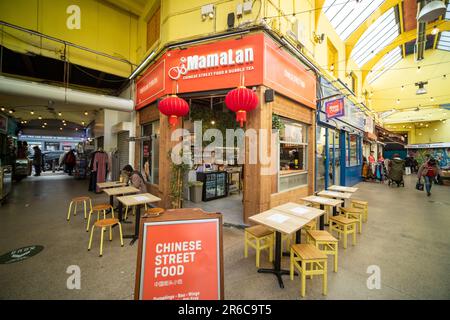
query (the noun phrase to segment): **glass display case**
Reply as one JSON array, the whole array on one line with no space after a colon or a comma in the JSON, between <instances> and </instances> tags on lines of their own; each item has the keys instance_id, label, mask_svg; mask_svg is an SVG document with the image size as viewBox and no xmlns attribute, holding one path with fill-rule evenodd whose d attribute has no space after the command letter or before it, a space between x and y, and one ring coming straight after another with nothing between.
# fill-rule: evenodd
<instances>
[{"instance_id":1,"label":"glass display case","mask_svg":"<svg viewBox=\"0 0 450 320\"><path fill-rule=\"evenodd\" d=\"M197 172L197 181L203 182L203 188L202 201L208 201L228 196L227 195L227 172L215 171L211 172Z\"/></svg>"}]
</instances>

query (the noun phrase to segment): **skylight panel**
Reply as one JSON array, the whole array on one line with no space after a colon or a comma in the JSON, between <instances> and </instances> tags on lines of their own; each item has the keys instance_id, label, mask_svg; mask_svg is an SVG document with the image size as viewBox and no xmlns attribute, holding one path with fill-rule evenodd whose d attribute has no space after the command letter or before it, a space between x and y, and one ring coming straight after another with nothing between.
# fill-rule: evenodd
<instances>
[{"instance_id":1,"label":"skylight panel","mask_svg":"<svg viewBox=\"0 0 450 320\"><path fill-rule=\"evenodd\" d=\"M324 11L331 24L335 29L341 39L344 40L348 38L379 6L385 0L363 0L359 2L355 0L326 0L324 6Z\"/></svg>"},{"instance_id":2,"label":"skylight panel","mask_svg":"<svg viewBox=\"0 0 450 320\"><path fill-rule=\"evenodd\" d=\"M396 47L396 48L392 50L383 57L374 67L368 77L368 80L369 84L373 82L377 79L383 74L391 68L398 62L402 59L402 52L400 47Z\"/></svg>"},{"instance_id":3,"label":"skylight panel","mask_svg":"<svg viewBox=\"0 0 450 320\"><path fill-rule=\"evenodd\" d=\"M394 8L391 8L371 25L361 37L353 49L351 56L360 67L372 58L387 45L392 42L395 38L399 36L399 24L396 17Z\"/></svg>"}]
</instances>

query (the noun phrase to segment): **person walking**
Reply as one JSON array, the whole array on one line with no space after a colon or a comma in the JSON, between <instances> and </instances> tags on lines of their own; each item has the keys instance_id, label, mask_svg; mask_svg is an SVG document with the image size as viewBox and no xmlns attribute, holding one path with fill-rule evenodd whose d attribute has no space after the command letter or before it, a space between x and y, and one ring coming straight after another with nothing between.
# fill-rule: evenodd
<instances>
[{"instance_id":1,"label":"person walking","mask_svg":"<svg viewBox=\"0 0 450 320\"><path fill-rule=\"evenodd\" d=\"M76 164L76 157L74 151L75 150L70 150L66 155L64 161L66 168L70 177L72 174L74 168Z\"/></svg>"},{"instance_id":2,"label":"person walking","mask_svg":"<svg viewBox=\"0 0 450 320\"><path fill-rule=\"evenodd\" d=\"M425 187L427 192L427 196L431 196L431 189L433 182L435 178L438 174L439 172L439 168L435 159L431 157L428 160L422 164L418 171L418 178L420 182L422 177L424 177L425 183Z\"/></svg>"},{"instance_id":3,"label":"person walking","mask_svg":"<svg viewBox=\"0 0 450 320\"><path fill-rule=\"evenodd\" d=\"M40 176L41 172L42 162L42 153L39 147L38 146L34 146L33 148L34 150L34 154L33 161L32 163L35 169L35 175L33 176Z\"/></svg>"}]
</instances>

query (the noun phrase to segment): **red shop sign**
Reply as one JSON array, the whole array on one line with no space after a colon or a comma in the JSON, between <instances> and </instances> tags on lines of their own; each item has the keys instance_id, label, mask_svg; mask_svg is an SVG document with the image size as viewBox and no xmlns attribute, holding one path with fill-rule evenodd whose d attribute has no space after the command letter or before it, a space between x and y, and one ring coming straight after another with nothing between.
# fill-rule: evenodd
<instances>
[{"instance_id":1,"label":"red shop sign","mask_svg":"<svg viewBox=\"0 0 450 320\"><path fill-rule=\"evenodd\" d=\"M327 119L329 119L344 116L344 100L345 99L341 98L340 99L330 100L332 101L327 101L325 104L325 110Z\"/></svg>"},{"instance_id":2,"label":"red shop sign","mask_svg":"<svg viewBox=\"0 0 450 320\"><path fill-rule=\"evenodd\" d=\"M253 86L265 84L278 92L315 109L316 82L315 77L307 71L302 64L273 41L262 33L258 33L235 39L231 39L189 47L185 49L174 49L165 53L155 67L149 69L137 82L136 109L140 109L162 96L170 94L206 91L211 90L234 88L240 85Z\"/></svg>"},{"instance_id":3,"label":"red shop sign","mask_svg":"<svg viewBox=\"0 0 450 320\"><path fill-rule=\"evenodd\" d=\"M135 299L144 300L216 300L223 299L223 276L221 228L221 214L206 213L198 209L167 210L159 219L143 218L138 252L138 267L136 275L136 282Z\"/></svg>"}]
</instances>

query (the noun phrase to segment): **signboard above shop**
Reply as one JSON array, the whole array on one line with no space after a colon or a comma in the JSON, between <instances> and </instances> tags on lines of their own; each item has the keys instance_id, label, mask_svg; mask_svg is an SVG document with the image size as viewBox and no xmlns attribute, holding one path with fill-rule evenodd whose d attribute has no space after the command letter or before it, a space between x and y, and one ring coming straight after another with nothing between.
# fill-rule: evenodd
<instances>
[{"instance_id":1,"label":"signboard above shop","mask_svg":"<svg viewBox=\"0 0 450 320\"><path fill-rule=\"evenodd\" d=\"M281 94L312 108L316 108L316 78L301 62L278 45L271 39L262 33L257 33L235 39L222 40L181 49L175 49L168 51L145 72L136 84L136 109L142 108L165 95L179 93L197 92L224 89L231 89L242 85L249 86L266 85Z\"/></svg>"},{"instance_id":2,"label":"signboard above shop","mask_svg":"<svg viewBox=\"0 0 450 320\"><path fill-rule=\"evenodd\" d=\"M344 100L345 99L341 98L339 99L331 100L326 102L325 105L325 112L328 120L329 119L330 119L344 116L345 112L344 105Z\"/></svg>"}]
</instances>

